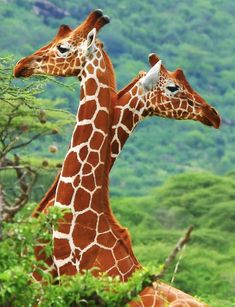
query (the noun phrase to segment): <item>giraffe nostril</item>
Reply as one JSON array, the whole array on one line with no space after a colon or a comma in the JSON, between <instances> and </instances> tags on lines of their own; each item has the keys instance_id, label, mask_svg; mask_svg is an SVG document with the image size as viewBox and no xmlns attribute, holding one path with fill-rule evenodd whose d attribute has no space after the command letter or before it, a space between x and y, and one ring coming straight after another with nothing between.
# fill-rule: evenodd
<instances>
[{"instance_id":1,"label":"giraffe nostril","mask_svg":"<svg viewBox=\"0 0 235 307\"><path fill-rule=\"evenodd\" d=\"M215 108L212 107L211 110L212 110L214 114L218 115L218 113L215 109Z\"/></svg>"},{"instance_id":2,"label":"giraffe nostril","mask_svg":"<svg viewBox=\"0 0 235 307\"><path fill-rule=\"evenodd\" d=\"M14 72L14 77L18 78L21 77L25 77L29 76L29 69L26 67L17 67L15 68L13 74Z\"/></svg>"}]
</instances>

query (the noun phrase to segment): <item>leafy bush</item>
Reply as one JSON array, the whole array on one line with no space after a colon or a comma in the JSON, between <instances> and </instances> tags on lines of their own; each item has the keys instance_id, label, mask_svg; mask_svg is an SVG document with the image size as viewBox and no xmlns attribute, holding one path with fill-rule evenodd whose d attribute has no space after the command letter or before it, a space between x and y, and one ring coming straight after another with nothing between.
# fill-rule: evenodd
<instances>
[{"instance_id":1,"label":"leafy bush","mask_svg":"<svg viewBox=\"0 0 235 307\"><path fill-rule=\"evenodd\" d=\"M32 211L33 203L17 215L14 223L4 223L3 241L0 246L0 266L2 269L0 273L0 306L34 306L36 302L41 307L56 306L60 307L67 306L123 306L132 299L136 299L137 294L148 284L150 284L150 277L153 273L153 268L150 270L140 270L131 277L127 283L123 283L117 278L112 278L108 276L100 276L98 279L92 275L92 271L86 271L73 277L69 276L62 276L58 285L58 280L52 280L50 274L40 270L40 262L35 261L34 252L34 248L38 241L48 242L44 250L48 256L52 252L51 237L51 228L53 224L56 228L56 221L61 218L63 213L55 208L51 208L47 216L42 214L37 219L28 217L28 213ZM44 283L36 283L31 281L31 273L33 268L42 274Z\"/></svg>"}]
</instances>

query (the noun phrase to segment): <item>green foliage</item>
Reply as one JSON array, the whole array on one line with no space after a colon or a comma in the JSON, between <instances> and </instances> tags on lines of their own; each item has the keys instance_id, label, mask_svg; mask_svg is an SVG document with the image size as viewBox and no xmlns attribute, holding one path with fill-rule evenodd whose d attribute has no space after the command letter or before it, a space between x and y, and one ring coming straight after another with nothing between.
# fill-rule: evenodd
<instances>
[{"instance_id":1,"label":"green foliage","mask_svg":"<svg viewBox=\"0 0 235 307\"><path fill-rule=\"evenodd\" d=\"M12 67L9 62L9 59L0 59L0 78L1 82L0 87L0 98L2 102L1 108L0 135L0 158L2 158L15 149L25 147L21 144L30 144L33 140L46 135L62 133L64 132L65 127L71 124L73 118L72 114L68 114L58 110L61 104L60 100L53 101L46 99L40 99L36 97L42 93L46 81L34 80L32 81L24 80L17 83L13 81L12 71Z\"/></svg>"},{"instance_id":2,"label":"green foliage","mask_svg":"<svg viewBox=\"0 0 235 307\"><path fill-rule=\"evenodd\" d=\"M43 272L43 279L45 283L32 283L31 276L32 269L36 267L39 272L42 272L38 267L41 263L35 261L34 254L34 248L38 241L43 242L48 242L43 250L50 256L52 250L51 239L51 233L52 225L56 226L57 220L63 216L64 212L55 208L50 208L48 215L40 215L38 219L28 217L34 205L30 205L18 214L13 223L4 223L4 231L3 235L4 239L0 246L0 264L1 268L0 277L0 306L34 306L36 302L42 307L55 306L61 307L70 306L96 306L101 304L103 306L125 306L128 301L136 298L136 296L145 285L150 283L150 277L156 269L140 270L126 283L121 282L118 278L112 278L104 275L97 278L93 276L91 271L86 271L81 275L79 274L73 277L66 276L62 276L59 286L56 280L52 282L51 277L49 273Z\"/></svg>"},{"instance_id":3,"label":"green foliage","mask_svg":"<svg viewBox=\"0 0 235 307\"><path fill-rule=\"evenodd\" d=\"M48 165L39 173L41 178L49 168L52 176L55 174L55 166L61 162L58 158L57 163L47 160L52 156L49 145L54 145L54 149L60 147L58 144L64 142L64 146L63 151L65 151L66 145L64 141L65 137L66 131L70 131L71 126L74 122L74 116L69 112L61 110L62 101L57 100L53 100L38 98L44 90L49 78L39 78L32 80L14 81L12 74L12 59L8 58L0 58L0 93L1 109L0 132L0 184L3 188L5 192L7 202L13 204L17 198L21 197L20 194L23 186L33 184L34 180L30 176L32 168L39 170L44 165ZM35 154L31 156L30 152L40 152L44 153L44 158L38 158ZM21 175L17 174L15 166L24 170ZM34 199L38 200L45 189L41 189L37 198L34 194ZM23 173L25 178L24 183L20 179ZM48 187L50 180L48 183L44 180L44 186ZM23 193L27 191L23 188ZM58 152L54 157L58 156Z\"/></svg>"},{"instance_id":4,"label":"green foliage","mask_svg":"<svg viewBox=\"0 0 235 307\"><path fill-rule=\"evenodd\" d=\"M133 299L137 300L139 299L132 295L133 291L137 292L141 290L144 283L148 282L150 274L148 271L137 271L130 280L126 283L121 282L117 279L105 276L100 276L98 279L93 276L91 272L87 271L81 275L79 274L73 277L61 277L60 286L50 284L42 286L41 284L29 284L25 270L14 270L14 276L12 279L12 272L7 272L0 274L0 283L4 281L4 285L0 292L0 303L4 306L10 306L6 304L11 304L11 306L33 306L37 302L39 306L45 307L54 306L58 307L73 306L116 306L126 306L126 303Z\"/></svg>"}]
</instances>

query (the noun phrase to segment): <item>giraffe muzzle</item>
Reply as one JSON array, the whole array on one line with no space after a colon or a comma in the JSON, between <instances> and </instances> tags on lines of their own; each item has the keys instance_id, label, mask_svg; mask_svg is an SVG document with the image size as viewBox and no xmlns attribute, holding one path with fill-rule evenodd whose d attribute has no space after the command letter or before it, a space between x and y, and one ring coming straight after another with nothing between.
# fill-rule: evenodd
<instances>
[{"instance_id":1,"label":"giraffe muzzle","mask_svg":"<svg viewBox=\"0 0 235 307\"><path fill-rule=\"evenodd\" d=\"M208 106L204 106L202 110L202 116L199 118L197 119L200 121L204 124L208 126L212 126L217 129L220 127L221 123L221 118L219 114L215 109L215 108Z\"/></svg>"},{"instance_id":2,"label":"giraffe muzzle","mask_svg":"<svg viewBox=\"0 0 235 307\"><path fill-rule=\"evenodd\" d=\"M14 69L13 73L15 78L24 77L28 77L32 75L33 73L33 68L31 66L31 62L32 62L28 57L24 58L17 63Z\"/></svg>"},{"instance_id":3,"label":"giraffe muzzle","mask_svg":"<svg viewBox=\"0 0 235 307\"><path fill-rule=\"evenodd\" d=\"M23 77L29 77L33 74L33 70L29 68L25 67L22 68L18 69L15 69L14 71L14 75L16 78Z\"/></svg>"}]
</instances>

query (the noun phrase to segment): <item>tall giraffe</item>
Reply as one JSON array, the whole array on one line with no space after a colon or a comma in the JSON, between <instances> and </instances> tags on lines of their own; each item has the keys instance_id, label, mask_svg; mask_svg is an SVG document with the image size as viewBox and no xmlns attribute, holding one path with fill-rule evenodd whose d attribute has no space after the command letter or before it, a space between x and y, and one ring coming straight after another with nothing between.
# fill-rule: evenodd
<instances>
[{"instance_id":1,"label":"tall giraffe","mask_svg":"<svg viewBox=\"0 0 235 307\"><path fill-rule=\"evenodd\" d=\"M149 85L148 86L150 85L148 83L145 79L145 83ZM57 74L58 74L58 72L59 71L55 70ZM200 114L195 114L199 117ZM153 77L149 78L151 79ZM203 116L205 116L204 113ZM151 74L149 75L151 76ZM183 107L182 109L184 109ZM158 115L160 115L159 113ZM31 69L32 69L32 68L31 67ZM41 71L40 70L40 72L41 72ZM24 71L24 73L25 73L25 72ZM61 73L59 73L59 74L60 74ZM137 96L138 98L138 95ZM164 113L164 112L163 111L163 113ZM157 114L156 113L156 115L157 115ZM179 115L178 114L178 116L179 116ZM196 116L195 117L196 119Z\"/></svg>"},{"instance_id":2,"label":"tall giraffe","mask_svg":"<svg viewBox=\"0 0 235 307\"><path fill-rule=\"evenodd\" d=\"M54 231L54 261L59 273L74 274L78 271L95 266L102 267L101 271L104 271L104 266L113 268L108 272L112 275L122 275L123 280L128 273L120 271L119 267L124 266L126 262L131 263L131 268L139 266L134 257L126 256L120 257L120 248L126 250L121 238L116 237L103 211L103 202L101 197L102 187L106 190L106 186L101 180L101 173L109 173L110 148L107 160L102 148L103 144L108 142L110 134L106 125L106 132L102 132L101 127L105 123L104 106L97 111L94 106L99 105L99 101L107 103L104 96L99 97L100 93L104 94L104 88L102 79L106 78L105 90L115 83L109 75L109 67L106 68L101 49L102 45L98 41L96 46L95 32L89 33L88 37L92 36L92 43L86 44L81 38L85 31L80 31L81 26L73 31L66 29L68 35L65 42L64 31L60 41L61 28L53 41L30 56L19 61L15 68L15 76L28 76L32 74L43 73L63 76L74 75L81 78L81 100L78 115L78 120L73 135L69 151L65 159L56 194L54 205L63 208L69 208L72 212L66 215L66 221L60 223L60 231ZM101 25L103 20L107 23L107 17L99 17L98 22L91 26L96 28ZM69 54L69 50L75 58L80 57L79 67L76 66L73 56L66 56L66 62L64 52ZM67 65L68 58L73 67L64 65L58 55L58 51L64 55L62 59ZM115 105L116 91L108 91L112 96L112 104ZM87 57L87 51L83 52L84 45L89 45L89 52ZM101 261L103 257L107 258L106 262ZM73 46L73 49L68 50L68 46ZM75 45L79 51L75 53ZM77 54L82 49L82 55ZM84 143L83 139L91 141ZM110 107L105 107L107 112ZM81 65L81 61L86 63ZM57 63L53 67L52 63ZM79 234L78 239L75 234Z\"/></svg>"}]
</instances>

